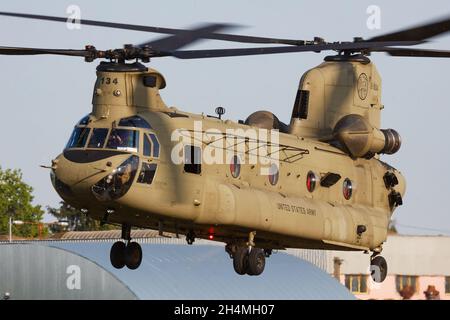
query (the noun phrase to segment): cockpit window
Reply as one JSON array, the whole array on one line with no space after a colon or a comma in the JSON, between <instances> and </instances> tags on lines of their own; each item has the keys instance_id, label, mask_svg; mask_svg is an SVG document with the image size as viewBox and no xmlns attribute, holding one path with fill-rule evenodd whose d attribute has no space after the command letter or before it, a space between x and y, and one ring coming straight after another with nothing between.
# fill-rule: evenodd
<instances>
[{"instance_id":1,"label":"cockpit window","mask_svg":"<svg viewBox=\"0 0 450 320\"><path fill-rule=\"evenodd\" d=\"M115 149L125 151L134 152L138 152L139 140L139 132L135 130L119 129L113 129L110 135L107 143L106 148Z\"/></svg>"},{"instance_id":2,"label":"cockpit window","mask_svg":"<svg viewBox=\"0 0 450 320\"><path fill-rule=\"evenodd\" d=\"M159 157L160 149L160 145L157 138L155 134L149 133L149 138L150 136L153 146L153 156L155 157Z\"/></svg>"},{"instance_id":3,"label":"cockpit window","mask_svg":"<svg viewBox=\"0 0 450 320\"><path fill-rule=\"evenodd\" d=\"M86 128L76 127L72 133L72 134L66 146L66 148L82 148L85 146L90 130L90 128Z\"/></svg>"},{"instance_id":4,"label":"cockpit window","mask_svg":"<svg viewBox=\"0 0 450 320\"><path fill-rule=\"evenodd\" d=\"M81 119L78 123L78 125L87 125L90 121L90 115L87 115Z\"/></svg>"},{"instance_id":5,"label":"cockpit window","mask_svg":"<svg viewBox=\"0 0 450 320\"><path fill-rule=\"evenodd\" d=\"M130 116L132 117L123 118L120 120L118 125L121 126L128 127L132 127L148 129L152 129L149 123L145 120L139 116Z\"/></svg>"},{"instance_id":6,"label":"cockpit window","mask_svg":"<svg viewBox=\"0 0 450 320\"><path fill-rule=\"evenodd\" d=\"M143 152L144 156L151 156L151 153L152 145L149 139L147 134L144 134Z\"/></svg>"},{"instance_id":7,"label":"cockpit window","mask_svg":"<svg viewBox=\"0 0 450 320\"><path fill-rule=\"evenodd\" d=\"M88 144L88 148L103 148L109 129L105 128L94 128L90 139Z\"/></svg>"}]
</instances>

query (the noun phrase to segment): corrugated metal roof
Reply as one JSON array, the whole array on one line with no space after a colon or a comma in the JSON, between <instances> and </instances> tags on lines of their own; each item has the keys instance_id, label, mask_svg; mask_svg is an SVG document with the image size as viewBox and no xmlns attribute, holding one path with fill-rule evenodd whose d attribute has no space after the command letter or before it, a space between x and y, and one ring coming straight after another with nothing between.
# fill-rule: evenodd
<instances>
[{"instance_id":1,"label":"corrugated metal roof","mask_svg":"<svg viewBox=\"0 0 450 320\"><path fill-rule=\"evenodd\" d=\"M0 244L0 300L7 291L13 300L46 299L137 299L136 295L121 281L111 273L92 261L68 251L35 244Z\"/></svg>"},{"instance_id":2,"label":"corrugated metal roof","mask_svg":"<svg viewBox=\"0 0 450 320\"><path fill-rule=\"evenodd\" d=\"M64 233L59 239L66 240L82 240L95 239L93 240L102 239L121 239L121 230L108 230L106 231L73 231ZM131 236L133 239L140 238L151 238L158 237L158 231L146 229L140 230L131 230Z\"/></svg>"},{"instance_id":3,"label":"corrugated metal roof","mask_svg":"<svg viewBox=\"0 0 450 320\"><path fill-rule=\"evenodd\" d=\"M140 299L290 299L354 299L347 289L323 271L308 262L284 253L273 254L266 262L266 269L262 275L255 277L237 275L233 270L232 261L221 246L213 245L196 245L192 246L172 244L142 244L144 257L140 268L136 270L121 269L117 270L110 265L109 257L110 243L69 243L53 243L54 246L77 253L96 263L114 275L130 288Z\"/></svg>"},{"instance_id":4,"label":"corrugated metal roof","mask_svg":"<svg viewBox=\"0 0 450 320\"><path fill-rule=\"evenodd\" d=\"M411 275L446 276L450 276L450 237L442 236L410 236L390 235L383 247L383 251L381 255L385 258L388 264L388 274ZM341 266L341 273L348 274L369 274L369 259L370 255L356 252L328 251L328 267L327 271L332 274L333 262L332 264L333 257L338 257L344 260Z\"/></svg>"}]
</instances>

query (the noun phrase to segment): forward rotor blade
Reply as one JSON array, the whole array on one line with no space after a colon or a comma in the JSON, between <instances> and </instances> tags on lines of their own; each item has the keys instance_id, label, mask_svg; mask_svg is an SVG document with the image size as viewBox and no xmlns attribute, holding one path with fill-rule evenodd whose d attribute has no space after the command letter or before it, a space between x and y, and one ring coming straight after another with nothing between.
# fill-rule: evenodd
<instances>
[{"instance_id":1,"label":"forward rotor blade","mask_svg":"<svg viewBox=\"0 0 450 320\"><path fill-rule=\"evenodd\" d=\"M186 30L171 36L162 38L157 40L144 43L137 46L141 47L148 46L156 49L162 51L173 51L202 39L214 32L219 30L230 29L237 26L230 24L206 24L190 30Z\"/></svg>"},{"instance_id":2,"label":"forward rotor blade","mask_svg":"<svg viewBox=\"0 0 450 320\"><path fill-rule=\"evenodd\" d=\"M0 55L37 55L48 54L57 55L72 56L85 57L89 55L89 52L85 50L60 49L49 49L33 48L11 47L6 47L0 46Z\"/></svg>"},{"instance_id":3,"label":"forward rotor blade","mask_svg":"<svg viewBox=\"0 0 450 320\"><path fill-rule=\"evenodd\" d=\"M430 23L425 24L415 27L402 30L395 32L377 36L367 40L368 41L405 41L424 40L450 31L450 16L443 19Z\"/></svg>"},{"instance_id":4,"label":"forward rotor blade","mask_svg":"<svg viewBox=\"0 0 450 320\"><path fill-rule=\"evenodd\" d=\"M213 33L203 35L205 39L219 40L236 42L247 43L255 43L278 44L301 45L305 44L305 41L301 40L284 39L263 37L246 36L238 35ZM78 21L82 25L86 25L119 29L168 34L177 34L182 33L187 30L179 29L167 28L119 23L108 22L92 20L86 20L82 19ZM0 12L0 15L14 17L33 19L69 23L69 19L65 17L58 17L42 15L28 14L5 12Z\"/></svg>"},{"instance_id":5,"label":"forward rotor blade","mask_svg":"<svg viewBox=\"0 0 450 320\"><path fill-rule=\"evenodd\" d=\"M269 47L251 48L227 49L199 50L184 50L171 52L169 55L182 59L211 58L235 56L270 54L297 52L317 52L329 50L342 51L347 51L370 50L373 48L382 48L390 46L413 45L422 43L422 41L388 41L386 42L359 42L319 44L298 46Z\"/></svg>"},{"instance_id":6,"label":"forward rotor blade","mask_svg":"<svg viewBox=\"0 0 450 320\"><path fill-rule=\"evenodd\" d=\"M398 48L384 48L386 49L372 50L374 51L385 52L392 56L407 57L423 57L444 58L450 58L450 51L444 50L421 49Z\"/></svg>"}]
</instances>

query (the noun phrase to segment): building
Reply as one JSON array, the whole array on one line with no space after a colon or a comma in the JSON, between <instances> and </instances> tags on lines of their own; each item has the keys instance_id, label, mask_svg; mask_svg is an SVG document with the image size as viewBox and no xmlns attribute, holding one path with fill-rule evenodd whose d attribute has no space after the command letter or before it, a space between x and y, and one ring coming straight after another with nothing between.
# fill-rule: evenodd
<instances>
[{"instance_id":1,"label":"building","mask_svg":"<svg viewBox=\"0 0 450 320\"><path fill-rule=\"evenodd\" d=\"M383 247L382 255L388 262L388 275L383 283L375 283L371 278L369 272L369 255L358 252L327 251L327 272L335 275L358 299L403 299L402 295L408 296L412 299L425 299L424 291L438 291L440 299L450 300L450 237L442 236L412 236L390 235Z\"/></svg>"},{"instance_id":2,"label":"building","mask_svg":"<svg viewBox=\"0 0 450 320\"><path fill-rule=\"evenodd\" d=\"M120 232L114 231L109 233L82 233L77 235L70 233L64 236L65 240L42 241L0 244L0 299L6 295L11 299L165 299L184 300L207 299L215 300L250 299L276 300L281 299L354 299L353 295L342 285L322 269L301 258L302 253L297 252L295 256L281 252L275 253L267 261L266 269L262 275L255 277L238 275L233 271L232 261L224 251L223 244L207 241L197 240L193 246L187 245L184 239L158 237L137 239L137 233L132 234L136 241L140 242L143 250L143 262L137 270L122 269L118 270L111 266L109 259L109 251L113 241L110 237L120 236ZM323 252L317 254L311 252L303 254L320 262ZM93 237L103 237L94 241Z\"/></svg>"}]
</instances>

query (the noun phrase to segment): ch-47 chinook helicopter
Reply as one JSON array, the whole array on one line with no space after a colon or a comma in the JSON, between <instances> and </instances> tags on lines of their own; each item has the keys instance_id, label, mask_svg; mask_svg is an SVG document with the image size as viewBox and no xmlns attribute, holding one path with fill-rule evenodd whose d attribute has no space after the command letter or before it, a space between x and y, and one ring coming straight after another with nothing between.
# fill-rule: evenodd
<instances>
[{"instance_id":1,"label":"ch-47 chinook helicopter","mask_svg":"<svg viewBox=\"0 0 450 320\"><path fill-rule=\"evenodd\" d=\"M52 161L51 176L54 188L65 201L96 220L122 225L122 240L113 244L110 254L113 267L136 269L142 261L142 252L138 243L131 241L130 232L132 227L148 228L185 235L189 245L198 237L223 242L238 274L258 275L263 272L266 259L274 249L299 248L364 251L373 253L370 259L374 281L382 282L387 275L387 262L380 255L390 219L396 207L402 204L406 184L400 172L380 160L380 154L393 154L399 150L401 143L400 135L393 129L381 129L381 77L368 57L373 52L384 52L394 56L431 57L450 57L450 51L406 48L450 30L450 18L365 40L356 37L352 42L327 42L319 38L309 41L256 37L219 33L230 25L211 24L190 30L171 29L87 20L80 20L79 24L170 34L164 38L137 46L127 45L122 49L101 51L90 45L82 50L72 50L0 47L0 54L11 55L51 54L82 57L89 62L99 58L104 59L97 67L97 79L94 86L91 113L78 122L63 152ZM301 77L290 123L285 124L269 111L257 111L243 121L222 120L223 109L217 110L218 117L193 114L166 105L159 93L167 84L162 74L143 65L153 58L168 56L186 59L297 52L319 52L333 49L338 54L326 57L324 62L308 71ZM249 43L284 44L274 47L182 51L178 48L200 39L211 39ZM0 15L64 22L67 18L0 12ZM224 163L205 163L203 154L211 152L226 154ZM274 141L249 134L253 130L279 133ZM259 156L270 162L249 161L259 149L270 150ZM176 154L182 161L173 161Z\"/></svg>"}]
</instances>

